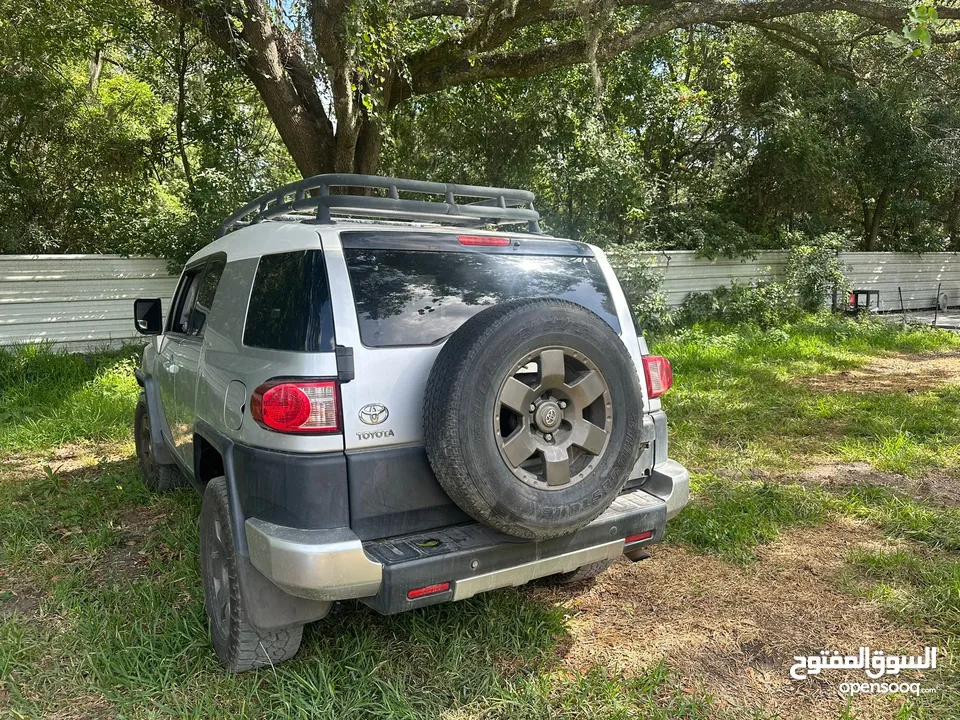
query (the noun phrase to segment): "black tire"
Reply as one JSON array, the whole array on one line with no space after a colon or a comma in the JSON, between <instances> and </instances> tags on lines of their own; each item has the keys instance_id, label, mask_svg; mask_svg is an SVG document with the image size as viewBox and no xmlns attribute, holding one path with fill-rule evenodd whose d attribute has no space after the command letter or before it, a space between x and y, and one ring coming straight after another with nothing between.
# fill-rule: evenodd
<instances>
[{"instance_id":1,"label":"black tire","mask_svg":"<svg viewBox=\"0 0 960 720\"><path fill-rule=\"evenodd\" d=\"M137 457L142 480L147 489L157 493L164 492L184 486L188 482L176 465L159 463L154 456L149 415L145 393L141 392L136 406L134 431Z\"/></svg>"},{"instance_id":2,"label":"black tire","mask_svg":"<svg viewBox=\"0 0 960 720\"><path fill-rule=\"evenodd\" d=\"M301 643L303 625L274 632L261 632L249 623L239 585L234 542L234 530L230 518L225 477L218 477L209 482L204 493L200 517L200 561L206 611L214 650L221 663L231 672L238 673L257 668L274 665L292 658L297 652Z\"/></svg>"},{"instance_id":3,"label":"black tire","mask_svg":"<svg viewBox=\"0 0 960 720\"><path fill-rule=\"evenodd\" d=\"M566 573L561 573L543 578L544 584L563 586L576 584L598 576L610 568L615 561L608 559L585 565L573 571Z\"/></svg>"},{"instance_id":4,"label":"black tire","mask_svg":"<svg viewBox=\"0 0 960 720\"><path fill-rule=\"evenodd\" d=\"M601 318L579 305L558 299L542 298L500 303L472 317L455 332L441 350L429 376L423 414L427 455L438 481L454 502L470 516L507 534L530 539L544 539L572 533L598 516L620 492L638 456L642 421L642 396L634 363L622 341ZM528 417L503 405L506 387L531 363L540 369L529 389L540 402L574 408L575 397L561 394L573 389L575 365L582 362L580 379L597 371L607 390L588 405L570 428L585 427L586 412L596 413L600 401L600 423L604 424L603 449L595 453L569 445L564 451L567 478L549 479L549 468L558 467L551 443L570 442L571 431L561 440L570 412L561 410L555 438L539 427L533 409ZM506 448L520 429L529 435L523 443L532 453L517 465L508 462ZM547 352L555 356L559 349L561 358L560 371L551 373L561 384L538 395L547 385ZM524 471L531 463L541 463L543 477ZM513 429L497 424L511 419L517 426ZM550 422L557 422L557 412L550 412Z\"/></svg>"}]
</instances>

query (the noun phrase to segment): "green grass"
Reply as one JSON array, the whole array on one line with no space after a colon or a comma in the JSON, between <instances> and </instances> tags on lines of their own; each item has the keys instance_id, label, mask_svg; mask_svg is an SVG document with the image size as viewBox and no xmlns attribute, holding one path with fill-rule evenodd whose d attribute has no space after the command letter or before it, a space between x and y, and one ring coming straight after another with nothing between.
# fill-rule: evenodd
<instances>
[{"instance_id":1,"label":"green grass","mask_svg":"<svg viewBox=\"0 0 960 720\"><path fill-rule=\"evenodd\" d=\"M495 718L547 717L592 718L626 717L705 718L711 701L700 693L682 692L665 668L657 668L629 681L597 671L574 677L560 667L560 655L567 636L562 608L536 603L517 590L488 593L460 603L443 605L386 618L358 603L344 603L323 622L309 627L298 658L277 668L235 677L223 672L210 651L196 558L198 497L186 491L155 498L140 490L132 461L102 463L51 477L39 472L21 483L0 483L0 532L5 583L15 578L12 600L37 602L37 620L0 615L0 687L9 693L8 717L42 717L79 703L91 716L105 710L133 718L161 717L186 718L264 716L291 718L436 718L446 713Z\"/></svg>"},{"instance_id":2,"label":"green grass","mask_svg":"<svg viewBox=\"0 0 960 720\"><path fill-rule=\"evenodd\" d=\"M697 499L668 525L668 540L689 545L700 551L713 553L733 562L744 564L755 560L754 548L777 538L781 530L788 527L819 524L827 518L830 512L830 499L825 493L813 491L800 486L786 486L755 482L734 481L713 476L693 476L691 489Z\"/></svg>"},{"instance_id":3,"label":"green grass","mask_svg":"<svg viewBox=\"0 0 960 720\"><path fill-rule=\"evenodd\" d=\"M864 550L852 552L849 560L861 579L867 583L869 597L886 605L899 616L920 627L937 627L953 637L960 638L960 557L917 552L901 549L885 551Z\"/></svg>"},{"instance_id":4,"label":"green grass","mask_svg":"<svg viewBox=\"0 0 960 720\"><path fill-rule=\"evenodd\" d=\"M0 450L22 452L46 449L77 441L97 442L128 440L130 435L132 404L136 399L138 388L133 374L139 355L139 348L131 348L89 355L67 355L54 352L49 346L39 345L0 351Z\"/></svg>"},{"instance_id":5,"label":"green grass","mask_svg":"<svg viewBox=\"0 0 960 720\"><path fill-rule=\"evenodd\" d=\"M903 329L886 322L853 322L829 316L815 316L785 327L771 330L694 327L655 344L652 350L672 360L676 387L664 400L671 428L671 452L695 469L706 471L749 472L793 469L826 458L869 462L879 469L917 475L933 468L957 469L960 458L960 388L947 386L931 391L912 394L833 392L817 392L794 379L858 367L873 357L893 352L919 352L960 348L960 337L950 332L916 328Z\"/></svg>"},{"instance_id":6,"label":"green grass","mask_svg":"<svg viewBox=\"0 0 960 720\"><path fill-rule=\"evenodd\" d=\"M308 628L301 653L289 664L237 677L223 673L209 649L196 557L199 498L189 490L155 497L142 489L132 457L130 426L138 389L132 375L135 350L64 357L44 348L0 352L0 714L12 717L42 717L70 711L80 716L162 717L407 718L652 718L755 717L755 698L744 698L742 707L720 709L709 696L675 677L667 661L628 679L599 667L575 674L562 664L569 620L561 608L535 601L525 591L503 591L393 617L381 617L358 603L345 603L329 618ZM740 564L756 562L756 549L790 528L810 526L844 514L870 522L892 536L922 543L904 554L851 556L852 588L884 606L897 621L922 624L940 637L957 633L956 561L948 556L960 549L959 511L930 505L881 487L855 487L838 494L814 487L753 481L756 472L798 468L819 459L867 461L879 469L918 474L933 468L955 472L960 444L960 399L955 388L907 394L821 392L794 381L796 377L853 368L880 354L959 348L956 335L819 317L766 333L753 329L695 328L654 346L674 361L677 387L664 401L671 422L671 455L695 468L695 500L668 528L668 540ZM55 452L66 443L89 455L82 467L65 466ZM903 712L938 717L930 704L906 705Z\"/></svg>"},{"instance_id":7,"label":"green grass","mask_svg":"<svg viewBox=\"0 0 960 720\"><path fill-rule=\"evenodd\" d=\"M885 608L892 619L914 625L922 631L935 637L939 650L938 669L925 681L940 688L939 693L931 698L931 703L908 702L905 709L917 717L941 718L956 717L960 704L960 599L960 560L957 556L920 552L913 549L893 550L859 550L850 553L847 580L851 589Z\"/></svg>"},{"instance_id":8,"label":"green grass","mask_svg":"<svg viewBox=\"0 0 960 720\"><path fill-rule=\"evenodd\" d=\"M832 493L818 487L796 484L778 484L694 474L691 485L695 500L668 526L667 537L669 541L685 544L701 552L713 553L739 565L756 561L755 548L778 538L783 529L816 525L829 519L844 516L869 521L892 537L924 543L933 549L954 552L960 550L960 509L953 507L938 507L886 487L867 485L856 486L842 493Z\"/></svg>"}]
</instances>

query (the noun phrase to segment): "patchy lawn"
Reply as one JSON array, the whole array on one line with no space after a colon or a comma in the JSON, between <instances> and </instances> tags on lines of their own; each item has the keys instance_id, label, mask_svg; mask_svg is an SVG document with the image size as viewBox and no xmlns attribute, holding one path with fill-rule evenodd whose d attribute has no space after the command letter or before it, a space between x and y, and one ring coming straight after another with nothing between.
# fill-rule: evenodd
<instances>
[{"instance_id":1,"label":"patchy lawn","mask_svg":"<svg viewBox=\"0 0 960 720\"><path fill-rule=\"evenodd\" d=\"M695 502L669 526L667 542L642 563L621 562L595 582L560 590L536 584L385 619L357 603L342 603L328 619L309 627L297 659L276 668L233 677L221 671L208 646L196 554L199 498L187 490L156 498L141 488L133 459L130 426L137 389L132 377L133 351L67 358L36 349L0 354L0 716L90 718L108 717L463 718L949 718L960 708L960 670L951 657L960 652L960 509L957 504L960 469L960 339L949 333L818 317L774 331L701 327L656 344L656 350L674 360L677 388L664 400L671 420L671 454L694 469ZM921 679L938 691L920 696L859 696L850 702L836 692L844 674L790 681L792 655L836 649L853 654L860 645L917 655L929 643L947 653L938 671Z\"/></svg>"}]
</instances>

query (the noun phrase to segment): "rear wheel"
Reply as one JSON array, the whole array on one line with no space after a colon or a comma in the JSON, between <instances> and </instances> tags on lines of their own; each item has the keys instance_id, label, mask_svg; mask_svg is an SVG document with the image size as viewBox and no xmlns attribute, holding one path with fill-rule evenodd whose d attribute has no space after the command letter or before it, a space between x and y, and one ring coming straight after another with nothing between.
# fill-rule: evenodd
<instances>
[{"instance_id":1,"label":"rear wheel","mask_svg":"<svg viewBox=\"0 0 960 720\"><path fill-rule=\"evenodd\" d=\"M135 412L135 444L139 468L144 485L152 492L163 492L186 485L186 479L176 465L158 463L154 454L149 414L145 393L141 392Z\"/></svg>"},{"instance_id":2,"label":"rear wheel","mask_svg":"<svg viewBox=\"0 0 960 720\"><path fill-rule=\"evenodd\" d=\"M303 625L272 632L261 632L249 622L240 590L234 541L234 530L230 518L225 477L218 477L209 482L204 493L200 519L200 560L206 612L209 623L213 647L218 658L229 671L237 673L282 662L293 657L298 650L302 639Z\"/></svg>"},{"instance_id":3,"label":"rear wheel","mask_svg":"<svg viewBox=\"0 0 960 720\"><path fill-rule=\"evenodd\" d=\"M583 566L571 572L557 574L544 578L545 583L553 585L571 585L595 578L610 568L616 560L609 559L599 561Z\"/></svg>"}]
</instances>

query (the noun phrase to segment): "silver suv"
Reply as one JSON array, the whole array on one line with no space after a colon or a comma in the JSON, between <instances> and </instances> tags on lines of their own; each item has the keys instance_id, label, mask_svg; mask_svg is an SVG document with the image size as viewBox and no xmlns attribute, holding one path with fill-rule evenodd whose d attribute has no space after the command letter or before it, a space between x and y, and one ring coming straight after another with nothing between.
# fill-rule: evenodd
<instances>
[{"instance_id":1,"label":"silver suv","mask_svg":"<svg viewBox=\"0 0 960 720\"><path fill-rule=\"evenodd\" d=\"M666 419L658 398L673 383L668 360L649 355L624 293L600 248L543 235L530 192L353 175L324 175L281 188L254 201L223 222L217 238L187 262L165 319L159 298L135 301L135 327L154 338L145 348L138 379L143 389L134 419L138 458L145 485L158 492L188 483L203 494L200 522L201 571L214 651L227 668L237 672L285 660L297 653L304 624L326 616L336 600L357 599L384 614L395 613L547 577L556 582L576 582L600 573L621 554L636 561L663 536L666 521L688 502L688 472L667 456Z\"/></svg>"}]
</instances>

